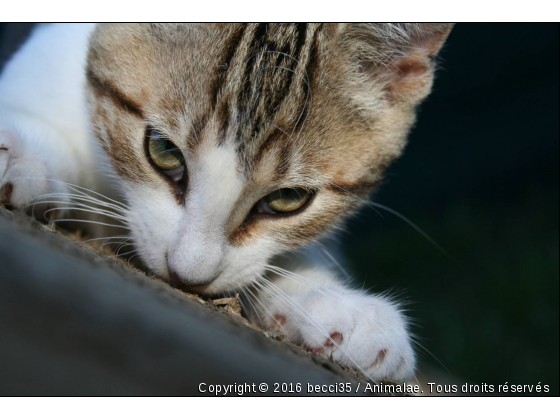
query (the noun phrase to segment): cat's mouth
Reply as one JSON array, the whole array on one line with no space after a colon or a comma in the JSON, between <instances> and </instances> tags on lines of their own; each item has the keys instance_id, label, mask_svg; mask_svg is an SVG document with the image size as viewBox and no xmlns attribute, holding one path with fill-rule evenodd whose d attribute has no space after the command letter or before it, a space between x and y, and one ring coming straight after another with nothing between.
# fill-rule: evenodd
<instances>
[{"instance_id":1,"label":"cat's mouth","mask_svg":"<svg viewBox=\"0 0 560 420\"><path fill-rule=\"evenodd\" d=\"M188 285L181 281L177 278L171 275L165 279L165 282L174 288L188 293L198 294L200 295L209 296L213 293L209 293L207 290L211 284L201 285Z\"/></svg>"},{"instance_id":2,"label":"cat's mouth","mask_svg":"<svg viewBox=\"0 0 560 420\"><path fill-rule=\"evenodd\" d=\"M210 296L215 295L215 293L209 292L208 289L211 289L210 285L199 285L197 286L184 286L184 287L188 292L201 295L204 296Z\"/></svg>"},{"instance_id":3,"label":"cat's mouth","mask_svg":"<svg viewBox=\"0 0 560 420\"><path fill-rule=\"evenodd\" d=\"M168 275L165 280L168 284L174 288L185 292L190 293L196 294L204 296L210 296L215 295L218 293L215 289L214 282L213 281L206 284L188 284L181 280L179 276L174 273L170 270Z\"/></svg>"}]
</instances>

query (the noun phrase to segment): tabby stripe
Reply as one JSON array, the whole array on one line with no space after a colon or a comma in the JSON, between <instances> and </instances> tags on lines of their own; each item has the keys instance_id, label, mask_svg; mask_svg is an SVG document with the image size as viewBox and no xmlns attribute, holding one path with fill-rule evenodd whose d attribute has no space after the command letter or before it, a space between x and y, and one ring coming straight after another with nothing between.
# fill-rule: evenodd
<instances>
[{"instance_id":1,"label":"tabby stripe","mask_svg":"<svg viewBox=\"0 0 560 420\"><path fill-rule=\"evenodd\" d=\"M309 55L305 69L304 75L305 79L304 85L306 90L301 99L301 108L304 113L302 117L294 122L294 126L291 132L295 132L298 124L301 124L300 131L303 127L303 123L311 111L310 110L308 100L310 100L314 85L315 75L319 61L319 56L318 35L321 29L322 23L316 27L312 37Z\"/></svg>"},{"instance_id":2,"label":"tabby stripe","mask_svg":"<svg viewBox=\"0 0 560 420\"><path fill-rule=\"evenodd\" d=\"M204 114L193 122L191 130L188 137L189 141L188 146L190 150L193 154L195 149L202 139L202 133L208 121L208 114Z\"/></svg>"},{"instance_id":3,"label":"tabby stripe","mask_svg":"<svg viewBox=\"0 0 560 420\"><path fill-rule=\"evenodd\" d=\"M266 43L263 50L265 54L263 66L257 73L258 77L253 83L262 82L260 95L251 109L248 123L252 125L251 132L249 138L253 139L257 137L261 130L264 123L269 120L273 120L290 91L294 77L297 77L296 71L302 48L305 43L307 34L307 24L297 24L294 31L297 37L294 47L289 44L279 48L276 42L272 41ZM280 86L271 91L266 89L276 86L275 80L279 80ZM266 61L272 61L278 68L267 66ZM263 74L270 71L268 75ZM278 36L282 37L282 33Z\"/></svg>"},{"instance_id":4,"label":"tabby stripe","mask_svg":"<svg viewBox=\"0 0 560 420\"><path fill-rule=\"evenodd\" d=\"M264 38L268 29L268 24L258 24L254 30L248 51L250 55L246 61L245 67L242 80L244 81L242 89L240 89L237 100L238 107L245 106L251 106L248 102L250 97L252 81L252 74L254 70L256 70L258 75L258 69L254 68L254 64L258 57L259 53L257 53L259 44L264 43Z\"/></svg>"},{"instance_id":5,"label":"tabby stripe","mask_svg":"<svg viewBox=\"0 0 560 420\"><path fill-rule=\"evenodd\" d=\"M99 95L107 97L116 105L121 109L127 112L131 113L140 118L144 118L140 106L118 89L111 81L103 80L92 71L91 68L88 68L86 74L87 79L91 85Z\"/></svg>"},{"instance_id":6,"label":"tabby stripe","mask_svg":"<svg viewBox=\"0 0 560 420\"><path fill-rule=\"evenodd\" d=\"M331 184L325 187L332 192L337 194L348 195L360 196L369 193L373 189L377 187L381 182L381 178L377 178L372 180L360 179L355 182L350 184L346 183L339 182Z\"/></svg>"},{"instance_id":7,"label":"tabby stripe","mask_svg":"<svg viewBox=\"0 0 560 420\"><path fill-rule=\"evenodd\" d=\"M292 149L289 147L281 147L280 150L280 154L275 172L275 175L278 181L279 182L288 172L289 167L291 162L291 153Z\"/></svg>"},{"instance_id":8,"label":"tabby stripe","mask_svg":"<svg viewBox=\"0 0 560 420\"><path fill-rule=\"evenodd\" d=\"M218 107L216 111L216 117L219 124L219 132L217 142L218 142L218 146L222 146L225 142L227 140L226 135L230 117L230 113L229 96L223 100Z\"/></svg>"},{"instance_id":9,"label":"tabby stripe","mask_svg":"<svg viewBox=\"0 0 560 420\"><path fill-rule=\"evenodd\" d=\"M219 67L215 78L211 85L211 107L214 109L218 100L218 96L227 77L229 68L243 38L247 25L248 24L242 24L235 29L225 43L225 46L222 52L222 56L219 62L219 65L224 67Z\"/></svg>"},{"instance_id":10,"label":"tabby stripe","mask_svg":"<svg viewBox=\"0 0 560 420\"><path fill-rule=\"evenodd\" d=\"M306 73L308 77L309 87L311 89L313 88L314 80L314 76L316 72L317 67L319 63L319 48L318 35L322 28L322 24L317 26L317 27L313 35L310 54L306 68Z\"/></svg>"},{"instance_id":11,"label":"tabby stripe","mask_svg":"<svg viewBox=\"0 0 560 420\"><path fill-rule=\"evenodd\" d=\"M265 152L271 149L274 143L281 141L283 136L286 136L281 130L275 129L260 145L257 151L253 156L251 160L252 167L257 167L263 156L264 156Z\"/></svg>"},{"instance_id":12,"label":"tabby stripe","mask_svg":"<svg viewBox=\"0 0 560 420\"><path fill-rule=\"evenodd\" d=\"M302 48L306 41L308 25L306 24L297 24L296 27L297 38L294 52L289 51L289 55L295 59L293 59L282 54L278 54L276 65L280 65L283 61L287 61L288 64L281 66L293 70L293 72L281 69L280 71L288 72L287 77L282 77L282 86L268 99L265 114L271 119L272 119L288 95L294 78L296 76L297 66L300 59Z\"/></svg>"}]
</instances>

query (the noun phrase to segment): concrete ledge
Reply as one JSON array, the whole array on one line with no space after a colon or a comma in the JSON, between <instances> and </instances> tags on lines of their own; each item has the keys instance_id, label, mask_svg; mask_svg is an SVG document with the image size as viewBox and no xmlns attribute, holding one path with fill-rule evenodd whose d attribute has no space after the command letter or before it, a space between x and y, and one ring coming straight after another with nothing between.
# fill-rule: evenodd
<instances>
[{"instance_id":1,"label":"concrete ledge","mask_svg":"<svg viewBox=\"0 0 560 420\"><path fill-rule=\"evenodd\" d=\"M292 345L276 341L221 312L208 308L177 290L86 249L20 213L13 213L0 206L0 395L199 395L199 383L218 384L267 383L271 395L274 383L295 383L320 385L344 382L358 383L358 378L326 360L311 355Z\"/></svg>"}]
</instances>

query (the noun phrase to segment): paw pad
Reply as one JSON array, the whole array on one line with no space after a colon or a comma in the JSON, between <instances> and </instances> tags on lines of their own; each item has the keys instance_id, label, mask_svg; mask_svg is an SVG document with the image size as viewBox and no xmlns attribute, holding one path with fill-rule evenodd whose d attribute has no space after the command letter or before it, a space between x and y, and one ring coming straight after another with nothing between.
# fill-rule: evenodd
<instances>
[{"instance_id":1,"label":"paw pad","mask_svg":"<svg viewBox=\"0 0 560 420\"><path fill-rule=\"evenodd\" d=\"M273 318L275 322L275 327L279 327L283 326L286 322L286 318L285 316L280 314L276 314Z\"/></svg>"},{"instance_id":2,"label":"paw pad","mask_svg":"<svg viewBox=\"0 0 560 420\"><path fill-rule=\"evenodd\" d=\"M335 347L335 342L337 346L341 345L343 341L343 336L340 332L335 332L330 335L330 338L326 340L324 345L323 347L315 348L310 348L309 350L314 353L317 354L325 354L328 348L329 349Z\"/></svg>"},{"instance_id":3,"label":"paw pad","mask_svg":"<svg viewBox=\"0 0 560 420\"><path fill-rule=\"evenodd\" d=\"M384 349L380 351L379 352L374 363L374 365L378 365L382 363L386 356L388 350Z\"/></svg>"},{"instance_id":4,"label":"paw pad","mask_svg":"<svg viewBox=\"0 0 560 420\"><path fill-rule=\"evenodd\" d=\"M325 344L325 347L330 348L330 347L334 347L335 343L338 345L340 345L341 344L343 340L343 336L342 334L338 332L334 332L334 333L330 335L330 339L327 340Z\"/></svg>"}]
</instances>

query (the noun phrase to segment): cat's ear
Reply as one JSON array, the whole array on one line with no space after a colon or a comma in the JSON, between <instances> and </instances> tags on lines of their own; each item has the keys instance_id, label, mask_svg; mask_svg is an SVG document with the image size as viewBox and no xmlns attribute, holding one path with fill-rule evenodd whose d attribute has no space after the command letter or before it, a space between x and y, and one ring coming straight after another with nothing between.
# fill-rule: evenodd
<instances>
[{"instance_id":1,"label":"cat's ear","mask_svg":"<svg viewBox=\"0 0 560 420\"><path fill-rule=\"evenodd\" d=\"M435 67L435 58L443 45L453 25L449 23L423 23L421 24L351 24L341 29L341 39L344 47L350 53L355 72L359 74L361 80L366 83L373 82L378 86L382 86L389 99L399 101L417 102L425 97L431 89Z\"/></svg>"}]
</instances>

